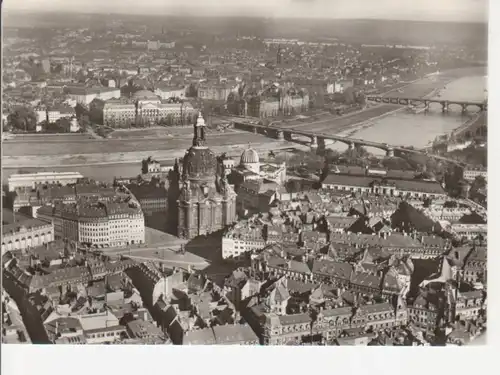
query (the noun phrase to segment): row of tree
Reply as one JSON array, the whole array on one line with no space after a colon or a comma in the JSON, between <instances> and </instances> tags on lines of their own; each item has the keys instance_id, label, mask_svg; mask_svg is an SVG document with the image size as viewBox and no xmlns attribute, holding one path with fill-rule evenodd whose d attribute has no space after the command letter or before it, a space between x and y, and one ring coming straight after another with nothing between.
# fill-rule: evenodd
<instances>
[{"instance_id":1,"label":"row of tree","mask_svg":"<svg viewBox=\"0 0 500 375\"><path fill-rule=\"evenodd\" d=\"M19 107L9 114L7 118L7 122L5 125L4 130L18 131L25 132L32 132L36 131L37 117L33 109L28 107L22 106L24 107Z\"/></svg>"}]
</instances>

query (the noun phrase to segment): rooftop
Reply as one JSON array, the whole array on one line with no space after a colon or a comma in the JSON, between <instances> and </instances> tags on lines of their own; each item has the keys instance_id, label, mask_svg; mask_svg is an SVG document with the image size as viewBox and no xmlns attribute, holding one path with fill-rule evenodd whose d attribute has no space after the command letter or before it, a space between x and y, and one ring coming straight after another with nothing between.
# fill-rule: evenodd
<instances>
[{"instance_id":1,"label":"rooftop","mask_svg":"<svg viewBox=\"0 0 500 375\"><path fill-rule=\"evenodd\" d=\"M260 341L257 336L250 326L246 325L224 325L222 326L214 326L213 331L215 338L216 344L221 345L228 345L240 343L256 342Z\"/></svg>"}]
</instances>

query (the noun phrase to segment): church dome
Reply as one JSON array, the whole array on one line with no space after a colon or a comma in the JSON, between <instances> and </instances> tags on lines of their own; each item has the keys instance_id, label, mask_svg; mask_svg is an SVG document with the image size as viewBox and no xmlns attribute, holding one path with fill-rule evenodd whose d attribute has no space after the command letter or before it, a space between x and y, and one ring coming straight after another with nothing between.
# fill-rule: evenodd
<instances>
[{"instance_id":1,"label":"church dome","mask_svg":"<svg viewBox=\"0 0 500 375\"><path fill-rule=\"evenodd\" d=\"M186 151L183 162L183 173L184 177L191 180L208 179L215 179L216 174L217 162L215 154L208 148L202 148L192 147Z\"/></svg>"},{"instance_id":2,"label":"church dome","mask_svg":"<svg viewBox=\"0 0 500 375\"><path fill-rule=\"evenodd\" d=\"M251 148L247 148L242 154L240 160L241 164L254 164L259 163L259 157L258 152Z\"/></svg>"},{"instance_id":3,"label":"church dome","mask_svg":"<svg viewBox=\"0 0 500 375\"><path fill-rule=\"evenodd\" d=\"M151 91L147 90L140 90L132 94L132 99L137 100L143 100L147 99L151 100L152 99L159 100L159 96L155 94Z\"/></svg>"}]
</instances>

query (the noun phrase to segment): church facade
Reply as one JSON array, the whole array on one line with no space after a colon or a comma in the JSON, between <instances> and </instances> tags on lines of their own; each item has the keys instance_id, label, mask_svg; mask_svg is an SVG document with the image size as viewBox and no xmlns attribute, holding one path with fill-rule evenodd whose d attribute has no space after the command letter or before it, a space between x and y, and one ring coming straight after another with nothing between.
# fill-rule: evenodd
<instances>
[{"instance_id":1,"label":"church facade","mask_svg":"<svg viewBox=\"0 0 500 375\"><path fill-rule=\"evenodd\" d=\"M206 145L204 120L200 112L194 128L194 134L192 146L187 150L182 162L182 172L179 167L174 168L180 176L180 190L177 202L177 227L178 237L190 239L200 235L205 235L220 230L233 223L237 220L236 207L236 194L232 186L228 183L225 173L221 173L222 168L218 165L218 159L215 155Z\"/></svg>"}]
</instances>

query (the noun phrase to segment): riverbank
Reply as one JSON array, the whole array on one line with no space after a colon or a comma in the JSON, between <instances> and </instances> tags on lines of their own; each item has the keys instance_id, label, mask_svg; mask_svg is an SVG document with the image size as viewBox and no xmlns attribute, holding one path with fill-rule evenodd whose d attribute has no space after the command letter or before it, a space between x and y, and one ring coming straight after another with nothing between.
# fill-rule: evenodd
<instances>
[{"instance_id":1,"label":"riverbank","mask_svg":"<svg viewBox=\"0 0 500 375\"><path fill-rule=\"evenodd\" d=\"M401 111L366 124L350 131L348 135L357 138L396 145L412 146L416 148L424 148L433 142L436 138L454 131L473 119L477 114L473 112L463 114L460 107L452 106L448 113L442 113L440 107L431 107L431 111L418 114L409 113L405 111ZM486 77L482 74L484 69L468 69L467 72L473 76L460 76L456 71L451 74L441 73L438 80L430 82L419 82L420 87L411 89L415 92L425 94L427 98L433 99L439 94L439 99L473 101L483 101L484 90L486 83ZM377 149L372 152L378 153Z\"/></svg>"},{"instance_id":2,"label":"riverbank","mask_svg":"<svg viewBox=\"0 0 500 375\"><path fill-rule=\"evenodd\" d=\"M42 156L25 156L3 157L3 169L40 168L74 167L89 166L100 166L110 164L126 164L137 163L151 156L160 161L170 160L172 161L176 158L182 158L186 152L184 148L170 150L142 151L119 153L103 153L81 154L48 155ZM230 156L240 156L244 149L251 147L258 151L265 151L292 148L296 146L294 143L283 141L271 141L264 143L242 143L230 145L211 146L210 148L216 153L221 153L225 152Z\"/></svg>"}]
</instances>

